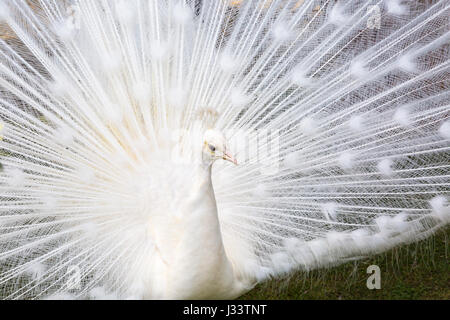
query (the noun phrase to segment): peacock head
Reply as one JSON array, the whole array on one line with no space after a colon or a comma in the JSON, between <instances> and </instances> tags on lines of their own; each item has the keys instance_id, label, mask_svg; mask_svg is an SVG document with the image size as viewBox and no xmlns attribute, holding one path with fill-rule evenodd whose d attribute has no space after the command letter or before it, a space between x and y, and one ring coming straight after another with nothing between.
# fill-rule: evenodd
<instances>
[{"instance_id":1,"label":"peacock head","mask_svg":"<svg viewBox=\"0 0 450 320\"><path fill-rule=\"evenodd\" d=\"M229 161L237 165L237 161L229 152L226 139L224 135L219 131L210 129L205 132L203 141L204 140L202 152L203 157L202 158L204 163L211 164L217 159L221 159Z\"/></svg>"}]
</instances>

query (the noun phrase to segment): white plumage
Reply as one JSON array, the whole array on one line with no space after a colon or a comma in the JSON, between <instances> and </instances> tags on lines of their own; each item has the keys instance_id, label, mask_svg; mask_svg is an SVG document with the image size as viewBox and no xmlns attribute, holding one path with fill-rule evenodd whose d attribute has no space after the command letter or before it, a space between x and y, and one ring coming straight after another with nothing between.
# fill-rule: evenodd
<instances>
[{"instance_id":1,"label":"white plumage","mask_svg":"<svg viewBox=\"0 0 450 320\"><path fill-rule=\"evenodd\" d=\"M133 0L14 1L0 0L0 271L0 293L8 299L74 298L112 299L117 298L235 298L251 289L256 283L292 270L328 267L426 237L450 223L449 193L450 93L449 24L450 4L446 1L331 1L275 0L255 1Z\"/></svg>"}]
</instances>

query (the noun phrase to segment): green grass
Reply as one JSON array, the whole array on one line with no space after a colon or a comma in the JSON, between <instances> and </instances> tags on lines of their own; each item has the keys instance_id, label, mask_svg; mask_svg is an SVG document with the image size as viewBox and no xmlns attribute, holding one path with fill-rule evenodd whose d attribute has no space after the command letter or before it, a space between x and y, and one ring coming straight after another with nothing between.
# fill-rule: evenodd
<instances>
[{"instance_id":1,"label":"green grass","mask_svg":"<svg viewBox=\"0 0 450 320\"><path fill-rule=\"evenodd\" d=\"M433 237L418 243L395 249L380 255L356 262L351 262L329 270L319 270L308 273L304 272L298 272L284 278L273 280L258 286L239 299L446 299L450 299L450 268L448 239L450 235L450 228L446 228ZM366 273L367 267L374 264L381 268L381 289L369 290L366 285L367 278L371 275Z\"/></svg>"}]
</instances>

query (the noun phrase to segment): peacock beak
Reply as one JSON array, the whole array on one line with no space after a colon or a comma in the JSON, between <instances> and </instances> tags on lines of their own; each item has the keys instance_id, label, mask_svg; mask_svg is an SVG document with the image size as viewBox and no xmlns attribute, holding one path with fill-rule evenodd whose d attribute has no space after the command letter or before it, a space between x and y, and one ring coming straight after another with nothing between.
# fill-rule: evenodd
<instances>
[{"instance_id":1,"label":"peacock beak","mask_svg":"<svg viewBox=\"0 0 450 320\"><path fill-rule=\"evenodd\" d=\"M235 164L236 165L238 164L237 161L229 152L225 151L223 156L223 160L226 160L231 162Z\"/></svg>"}]
</instances>

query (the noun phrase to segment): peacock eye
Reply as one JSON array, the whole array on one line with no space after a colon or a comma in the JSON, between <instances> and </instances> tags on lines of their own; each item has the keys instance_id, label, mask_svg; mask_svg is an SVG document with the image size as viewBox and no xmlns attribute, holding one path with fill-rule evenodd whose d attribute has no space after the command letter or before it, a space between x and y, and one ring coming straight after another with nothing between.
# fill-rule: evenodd
<instances>
[{"instance_id":1,"label":"peacock eye","mask_svg":"<svg viewBox=\"0 0 450 320\"><path fill-rule=\"evenodd\" d=\"M208 145L210 150L213 152L215 152L216 148L216 147L212 145Z\"/></svg>"}]
</instances>

